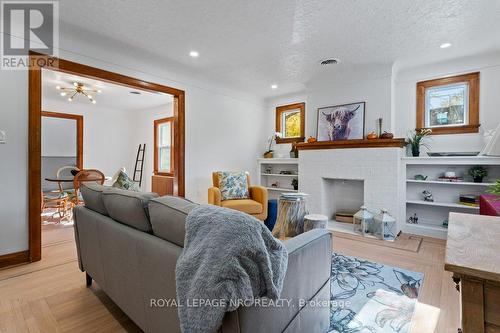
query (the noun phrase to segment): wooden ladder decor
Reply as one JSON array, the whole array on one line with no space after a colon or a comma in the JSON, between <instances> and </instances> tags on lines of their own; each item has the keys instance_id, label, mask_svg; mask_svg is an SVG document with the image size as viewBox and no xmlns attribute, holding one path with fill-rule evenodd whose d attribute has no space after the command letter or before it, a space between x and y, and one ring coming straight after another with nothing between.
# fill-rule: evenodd
<instances>
[{"instance_id":1,"label":"wooden ladder decor","mask_svg":"<svg viewBox=\"0 0 500 333\"><path fill-rule=\"evenodd\" d=\"M143 144L139 144L139 145L136 158L135 166L134 168L133 181L139 184L139 187L143 186L142 185L143 172L145 156L145 151L146 145L145 143Z\"/></svg>"}]
</instances>

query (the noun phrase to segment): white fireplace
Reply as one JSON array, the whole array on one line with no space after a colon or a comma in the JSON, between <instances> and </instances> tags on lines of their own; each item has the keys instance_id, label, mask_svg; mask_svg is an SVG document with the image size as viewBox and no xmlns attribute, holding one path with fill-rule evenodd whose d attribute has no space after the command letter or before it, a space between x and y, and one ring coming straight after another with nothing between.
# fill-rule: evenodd
<instances>
[{"instance_id":1,"label":"white fireplace","mask_svg":"<svg viewBox=\"0 0 500 333\"><path fill-rule=\"evenodd\" d=\"M397 219L399 231L403 223L400 211L401 186L400 177L401 170L400 165L404 150L398 147L385 147L383 148L358 148L311 150L301 150L299 154L299 190L309 194L308 201L308 210L312 213L318 213L326 215L333 221L335 212L342 210L356 212L362 204L370 210L377 213L383 208L388 209L389 213Z\"/></svg>"}]
</instances>

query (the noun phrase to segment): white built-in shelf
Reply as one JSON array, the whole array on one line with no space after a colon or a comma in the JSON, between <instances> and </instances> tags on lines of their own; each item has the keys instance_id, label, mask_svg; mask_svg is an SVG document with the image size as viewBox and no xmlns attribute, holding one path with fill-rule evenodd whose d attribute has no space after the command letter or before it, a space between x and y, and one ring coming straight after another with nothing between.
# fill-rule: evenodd
<instances>
[{"instance_id":1,"label":"white built-in shelf","mask_svg":"<svg viewBox=\"0 0 500 333\"><path fill-rule=\"evenodd\" d=\"M484 183L466 182L456 182L440 181L434 180L436 181L430 180L421 180L407 179L406 183L414 183L433 184L454 185L478 186L490 186L496 184L494 183L488 183L482 182Z\"/></svg>"},{"instance_id":2,"label":"white built-in shelf","mask_svg":"<svg viewBox=\"0 0 500 333\"><path fill-rule=\"evenodd\" d=\"M270 187L265 187L269 190L275 191L288 192L298 192L298 190L297 190L286 188Z\"/></svg>"},{"instance_id":3,"label":"white built-in shelf","mask_svg":"<svg viewBox=\"0 0 500 333\"><path fill-rule=\"evenodd\" d=\"M407 204L427 205L430 206L446 207L453 208L459 208L464 209L479 210L479 207L470 206L457 203L436 202L432 202L421 200L407 200Z\"/></svg>"},{"instance_id":4,"label":"white built-in shelf","mask_svg":"<svg viewBox=\"0 0 500 333\"><path fill-rule=\"evenodd\" d=\"M299 176L296 174L274 174L270 173L270 174L263 173L260 175L264 176L268 176L281 177L295 177L295 178Z\"/></svg>"}]
</instances>

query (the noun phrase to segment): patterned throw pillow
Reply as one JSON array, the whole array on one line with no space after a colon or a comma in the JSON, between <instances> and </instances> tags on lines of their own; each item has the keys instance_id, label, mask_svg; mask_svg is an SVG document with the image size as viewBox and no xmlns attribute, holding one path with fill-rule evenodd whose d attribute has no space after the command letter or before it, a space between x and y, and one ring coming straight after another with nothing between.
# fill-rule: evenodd
<instances>
[{"instance_id":1,"label":"patterned throw pillow","mask_svg":"<svg viewBox=\"0 0 500 333\"><path fill-rule=\"evenodd\" d=\"M139 187L137 185L125 172L121 171L120 171L118 176L116 180L113 184L112 186L118 188L133 191L139 191Z\"/></svg>"},{"instance_id":2,"label":"patterned throw pillow","mask_svg":"<svg viewBox=\"0 0 500 333\"><path fill-rule=\"evenodd\" d=\"M221 200L244 199L249 199L249 192L247 180L247 176L246 172L218 172L219 184L219 188L221 192Z\"/></svg>"}]
</instances>

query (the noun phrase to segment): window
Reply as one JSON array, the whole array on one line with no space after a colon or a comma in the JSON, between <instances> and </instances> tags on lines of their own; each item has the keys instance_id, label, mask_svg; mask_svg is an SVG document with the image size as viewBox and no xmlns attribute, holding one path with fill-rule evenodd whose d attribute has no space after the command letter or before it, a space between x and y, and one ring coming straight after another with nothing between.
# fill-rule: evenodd
<instances>
[{"instance_id":1,"label":"window","mask_svg":"<svg viewBox=\"0 0 500 333\"><path fill-rule=\"evenodd\" d=\"M463 75L421 82L417 83L417 129L424 128L431 128L434 134L478 133L479 125L479 72Z\"/></svg>"},{"instance_id":2,"label":"window","mask_svg":"<svg viewBox=\"0 0 500 333\"><path fill-rule=\"evenodd\" d=\"M297 103L295 104L280 106L276 108L276 132L281 133L282 137L277 139L277 143L287 143L300 142L304 141L304 130L305 124L304 119L305 107L305 103Z\"/></svg>"},{"instance_id":3,"label":"window","mask_svg":"<svg viewBox=\"0 0 500 333\"><path fill-rule=\"evenodd\" d=\"M173 173L173 131L174 117L155 120L154 123L154 169L154 173L157 174L169 175Z\"/></svg>"}]
</instances>

